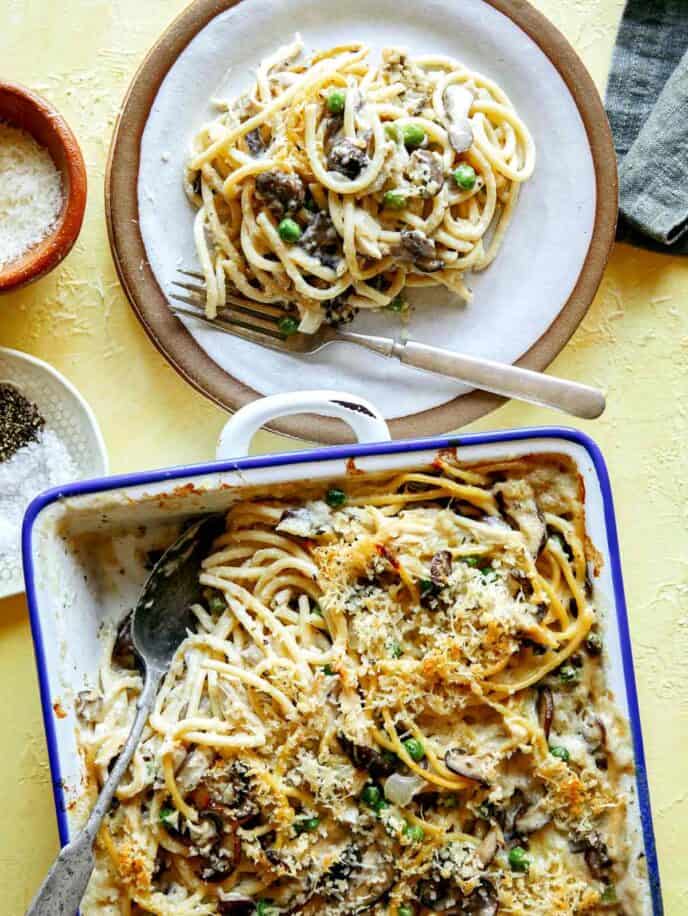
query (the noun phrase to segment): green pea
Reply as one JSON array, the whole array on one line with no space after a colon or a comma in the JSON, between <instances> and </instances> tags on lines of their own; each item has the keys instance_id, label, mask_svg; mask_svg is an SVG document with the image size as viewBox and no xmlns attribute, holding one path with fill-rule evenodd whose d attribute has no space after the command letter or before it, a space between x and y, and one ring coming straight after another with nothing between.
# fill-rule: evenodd
<instances>
[{"instance_id":1,"label":"green pea","mask_svg":"<svg viewBox=\"0 0 688 916\"><path fill-rule=\"evenodd\" d=\"M403 654L403 650L400 644L395 641L389 642L388 649L389 653L394 659L399 658Z\"/></svg>"},{"instance_id":2,"label":"green pea","mask_svg":"<svg viewBox=\"0 0 688 916\"><path fill-rule=\"evenodd\" d=\"M425 140L426 134L422 126L416 123L412 122L402 126L402 135L405 146L409 148L415 148L421 146Z\"/></svg>"},{"instance_id":3,"label":"green pea","mask_svg":"<svg viewBox=\"0 0 688 916\"><path fill-rule=\"evenodd\" d=\"M279 911L266 900L259 900L257 903L255 912L257 916L275 916Z\"/></svg>"},{"instance_id":4,"label":"green pea","mask_svg":"<svg viewBox=\"0 0 688 916\"><path fill-rule=\"evenodd\" d=\"M174 815L176 813L174 809L170 807L162 807L159 812L159 819L161 823L165 823L169 821Z\"/></svg>"},{"instance_id":5,"label":"green pea","mask_svg":"<svg viewBox=\"0 0 688 916\"><path fill-rule=\"evenodd\" d=\"M340 114L344 111L346 98L346 94L344 90L332 90L327 97L327 106L331 114Z\"/></svg>"},{"instance_id":6,"label":"green pea","mask_svg":"<svg viewBox=\"0 0 688 916\"><path fill-rule=\"evenodd\" d=\"M322 669L323 673L327 676L335 676L336 672L333 670L329 664L325 664Z\"/></svg>"},{"instance_id":7,"label":"green pea","mask_svg":"<svg viewBox=\"0 0 688 916\"><path fill-rule=\"evenodd\" d=\"M338 488L330 488L327 492L325 497L326 501L330 507L335 508L341 507L346 501L346 495L344 491Z\"/></svg>"},{"instance_id":8,"label":"green pea","mask_svg":"<svg viewBox=\"0 0 688 916\"><path fill-rule=\"evenodd\" d=\"M462 562L471 567L478 567L481 560L481 558L477 556L467 556L462 558Z\"/></svg>"},{"instance_id":9,"label":"green pea","mask_svg":"<svg viewBox=\"0 0 688 916\"><path fill-rule=\"evenodd\" d=\"M304 206L309 212L316 213L320 212L320 209L318 205L311 195L308 193L306 196L304 203Z\"/></svg>"},{"instance_id":10,"label":"green pea","mask_svg":"<svg viewBox=\"0 0 688 916\"><path fill-rule=\"evenodd\" d=\"M607 903L611 904L616 903L618 900L614 884L608 884L605 888L601 896L601 902L607 904Z\"/></svg>"},{"instance_id":11,"label":"green pea","mask_svg":"<svg viewBox=\"0 0 688 916\"><path fill-rule=\"evenodd\" d=\"M397 907L397 916L414 916L415 912L411 906L404 905Z\"/></svg>"},{"instance_id":12,"label":"green pea","mask_svg":"<svg viewBox=\"0 0 688 916\"><path fill-rule=\"evenodd\" d=\"M306 832L314 832L318 827L320 823L320 819L317 817L304 818L294 822L294 827L297 834L300 834Z\"/></svg>"},{"instance_id":13,"label":"green pea","mask_svg":"<svg viewBox=\"0 0 688 916\"><path fill-rule=\"evenodd\" d=\"M291 243L297 242L300 238L302 233L299 224L289 217L282 219L278 226L278 232L282 240Z\"/></svg>"},{"instance_id":14,"label":"green pea","mask_svg":"<svg viewBox=\"0 0 688 916\"><path fill-rule=\"evenodd\" d=\"M525 850L519 846L515 846L509 851L508 858L509 863L513 871L524 872L528 870L530 863L525 854Z\"/></svg>"},{"instance_id":15,"label":"green pea","mask_svg":"<svg viewBox=\"0 0 688 916\"><path fill-rule=\"evenodd\" d=\"M361 800L370 808L376 809L382 800L382 794L379 788L375 785L369 784L364 787L361 794Z\"/></svg>"},{"instance_id":16,"label":"green pea","mask_svg":"<svg viewBox=\"0 0 688 916\"><path fill-rule=\"evenodd\" d=\"M388 749L384 748L381 752L382 758L388 765L392 766L397 764L398 758L396 754Z\"/></svg>"},{"instance_id":17,"label":"green pea","mask_svg":"<svg viewBox=\"0 0 688 916\"><path fill-rule=\"evenodd\" d=\"M563 683L574 683L578 678L578 671L572 666L567 665L559 669L558 674L559 680Z\"/></svg>"},{"instance_id":18,"label":"green pea","mask_svg":"<svg viewBox=\"0 0 688 916\"><path fill-rule=\"evenodd\" d=\"M208 602L208 606L211 613L220 613L226 609L226 603L224 599L216 594L210 596Z\"/></svg>"},{"instance_id":19,"label":"green pea","mask_svg":"<svg viewBox=\"0 0 688 916\"><path fill-rule=\"evenodd\" d=\"M453 174L454 180L459 187L465 190L471 190L475 187L476 181L476 173L473 167L466 163L461 163L456 169Z\"/></svg>"},{"instance_id":20,"label":"green pea","mask_svg":"<svg viewBox=\"0 0 688 916\"><path fill-rule=\"evenodd\" d=\"M587 637L585 643L586 647L590 654L597 655L601 653L603 646L602 639L598 633L594 632L590 632Z\"/></svg>"},{"instance_id":21,"label":"green pea","mask_svg":"<svg viewBox=\"0 0 688 916\"><path fill-rule=\"evenodd\" d=\"M419 584L420 593L421 597L426 597L432 594L436 591L436 587L431 579L421 579L418 584Z\"/></svg>"},{"instance_id":22,"label":"green pea","mask_svg":"<svg viewBox=\"0 0 688 916\"><path fill-rule=\"evenodd\" d=\"M425 756L425 751L421 742L414 738L407 738L402 744L410 758L416 762L421 761Z\"/></svg>"},{"instance_id":23,"label":"green pea","mask_svg":"<svg viewBox=\"0 0 688 916\"><path fill-rule=\"evenodd\" d=\"M285 336L290 336L298 332L299 323L297 319L287 315L278 322L278 330Z\"/></svg>"},{"instance_id":24,"label":"green pea","mask_svg":"<svg viewBox=\"0 0 688 916\"><path fill-rule=\"evenodd\" d=\"M425 837L424 829L421 826L413 824L406 824L403 829L402 833L413 843L419 843L423 841Z\"/></svg>"},{"instance_id":25,"label":"green pea","mask_svg":"<svg viewBox=\"0 0 688 916\"><path fill-rule=\"evenodd\" d=\"M390 311L399 313L405 310L408 306L404 299L398 294L386 307Z\"/></svg>"},{"instance_id":26,"label":"green pea","mask_svg":"<svg viewBox=\"0 0 688 916\"><path fill-rule=\"evenodd\" d=\"M570 756L569 751L565 747L561 746L550 746L550 753L554 756L560 759L565 762L569 762Z\"/></svg>"},{"instance_id":27,"label":"green pea","mask_svg":"<svg viewBox=\"0 0 688 916\"><path fill-rule=\"evenodd\" d=\"M391 190L384 193L383 202L385 208L400 210L404 208L406 204L406 199L403 193L399 191Z\"/></svg>"},{"instance_id":28,"label":"green pea","mask_svg":"<svg viewBox=\"0 0 688 916\"><path fill-rule=\"evenodd\" d=\"M400 133L399 129L397 125L393 123L385 124L385 133L388 138L397 142L399 141L400 137Z\"/></svg>"}]
</instances>

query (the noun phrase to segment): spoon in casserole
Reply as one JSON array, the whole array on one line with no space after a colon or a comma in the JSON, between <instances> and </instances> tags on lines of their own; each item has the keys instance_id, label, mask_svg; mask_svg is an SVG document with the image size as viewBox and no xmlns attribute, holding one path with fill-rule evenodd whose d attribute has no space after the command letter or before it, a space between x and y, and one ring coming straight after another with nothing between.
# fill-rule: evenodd
<instances>
[{"instance_id":1,"label":"spoon in casserole","mask_svg":"<svg viewBox=\"0 0 688 916\"><path fill-rule=\"evenodd\" d=\"M154 704L160 683L167 671L177 649L193 625L192 605L201 601L200 563L209 553L213 541L225 527L222 516L212 515L192 524L165 552L153 568L134 611L131 626L133 643L145 670L143 689L137 701L135 718L130 733L96 802L85 825L73 840L62 849L27 911L25 916L74 916L83 897L94 867L93 844L120 782L130 763Z\"/></svg>"}]
</instances>

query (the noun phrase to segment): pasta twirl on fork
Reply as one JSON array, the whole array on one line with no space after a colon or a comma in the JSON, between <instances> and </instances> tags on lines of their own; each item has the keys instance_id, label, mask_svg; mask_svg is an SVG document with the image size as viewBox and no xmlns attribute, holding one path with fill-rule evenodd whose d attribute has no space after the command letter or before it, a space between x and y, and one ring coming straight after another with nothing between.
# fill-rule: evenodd
<instances>
[{"instance_id":1,"label":"pasta twirl on fork","mask_svg":"<svg viewBox=\"0 0 688 916\"><path fill-rule=\"evenodd\" d=\"M635 824L632 756L627 730L606 683L603 636L590 585L599 558L586 537L582 485L571 459L550 454L465 466L446 452L428 470L351 477L334 485L315 482L242 498L227 514L227 528L203 566L206 603L195 608L197 627L180 646L128 774L98 839L96 870L82 912L87 916L196 916L214 913L401 916L437 913L537 916L557 914L646 914L643 847ZM125 624L112 639L98 690L80 696L80 743L94 788L102 783L128 732L141 686Z\"/></svg>"},{"instance_id":2,"label":"pasta twirl on fork","mask_svg":"<svg viewBox=\"0 0 688 916\"><path fill-rule=\"evenodd\" d=\"M302 43L299 39L261 62L253 89L230 103L196 135L185 177L186 192L198 210L193 233L207 288L207 311L210 318L236 295L262 303L288 303L302 332L314 333L323 321L338 324L351 319L359 308L403 307L403 287L443 285L467 300L471 299L463 274L487 268L497 253L517 201L520 185L531 176L536 161L533 139L505 93L494 82L454 60L436 55L413 59L401 50L383 49L380 65L372 66L366 46L356 43L334 47L301 61Z\"/></svg>"}]
</instances>

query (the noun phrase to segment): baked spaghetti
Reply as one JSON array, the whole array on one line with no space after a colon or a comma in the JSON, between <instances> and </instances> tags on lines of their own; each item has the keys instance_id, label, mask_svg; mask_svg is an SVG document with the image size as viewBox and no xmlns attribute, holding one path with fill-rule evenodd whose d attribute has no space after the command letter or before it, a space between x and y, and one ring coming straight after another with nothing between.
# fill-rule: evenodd
<instances>
[{"instance_id":1,"label":"baked spaghetti","mask_svg":"<svg viewBox=\"0 0 688 916\"><path fill-rule=\"evenodd\" d=\"M387 914L637 914L646 913L644 861L635 822L632 755L626 729L605 682L603 637L591 595L599 558L586 537L582 485L572 461L562 456L537 456L465 466L448 452L428 470L381 476L353 475L334 485L315 483L237 501L202 571L206 602L194 608L197 624L177 652L131 766L97 841L97 866L82 913L115 914ZM111 638L99 690L80 696L80 741L93 791L102 784L131 727L140 683L126 621Z\"/></svg>"},{"instance_id":2,"label":"baked spaghetti","mask_svg":"<svg viewBox=\"0 0 688 916\"><path fill-rule=\"evenodd\" d=\"M252 90L221 106L221 114L198 131L185 175L186 192L197 209L194 231L196 249L205 278L208 316L238 299L291 307L301 332L315 332L323 320L338 324L351 318L359 308L404 308L403 288L442 284L465 300L471 299L464 272L483 270L495 257L516 204L520 186L533 172L536 152L530 134L504 91L491 80L450 58L434 56L413 59L401 50L385 49L379 66L369 63L369 49L358 43L334 47L301 61L302 43L299 38L259 64Z\"/></svg>"}]
</instances>

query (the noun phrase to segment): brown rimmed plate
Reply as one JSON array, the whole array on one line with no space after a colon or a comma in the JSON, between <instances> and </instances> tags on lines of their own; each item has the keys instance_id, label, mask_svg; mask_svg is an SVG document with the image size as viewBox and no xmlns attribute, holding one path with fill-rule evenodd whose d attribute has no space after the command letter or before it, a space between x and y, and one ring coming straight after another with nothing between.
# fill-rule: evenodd
<instances>
[{"instance_id":1,"label":"brown rimmed plate","mask_svg":"<svg viewBox=\"0 0 688 916\"><path fill-rule=\"evenodd\" d=\"M138 316L155 345L193 386L231 411L260 395L284 388L332 386L355 389L340 373L350 370L355 360L322 361L318 383L306 377L314 365L305 363L290 377L277 368L269 351L254 351L244 367L240 346L222 368L216 341L200 343L169 309L164 290L171 278L163 259L194 265L194 249L174 250L177 227L188 233L193 213L167 206L175 194L181 195L181 167L193 128L185 128L193 102L178 102L200 85L195 108L216 92L217 83L229 64L234 64L242 88L250 83L244 71L301 26L308 47L337 43L348 27L348 37L367 40L375 47L402 41L414 53L450 53L499 80L531 127L541 153L532 190L526 186L503 249L493 266L476 283L477 337L493 335L495 350L472 351L511 362L541 370L553 360L581 321L597 289L613 242L617 210L617 188L614 150L603 106L588 72L564 38L540 13L519 0L468 0L461 4L436 0L399 19L399 5L390 0L354 0L336 22L334 0L316 8L302 0L242 0L197 0L174 21L145 59L127 94L112 144L106 179L106 207L111 245L121 281ZM411 384L401 384L390 364L380 363L379 378L366 378L364 391L393 416L400 402L409 413L390 422L393 437L424 436L461 426L499 405L501 399L477 391L455 397L439 377L414 374ZM345 440L347 431L335 420L312 417L285 418L271 426L276 431L316 441L337 442ZM435 334L418 335L421 340L446 343L446 327L436 322ZM173 181L154 187L158 176L167 170ZM473 338L465 334L462 348L470 352ZM194 125L208 113L193 111ZM224 336L222 346L231 348L236 342ZM386 15L388 6L397 10L397 18ZM169 109L167 133L164 125L165 106ZM435 34L422 36L431 22ZM532 315L539 296L540 314ZM150 138L158 129L158 147ZM161 244L154 244L157 226Z\"/></svg>"}]
</instances>

